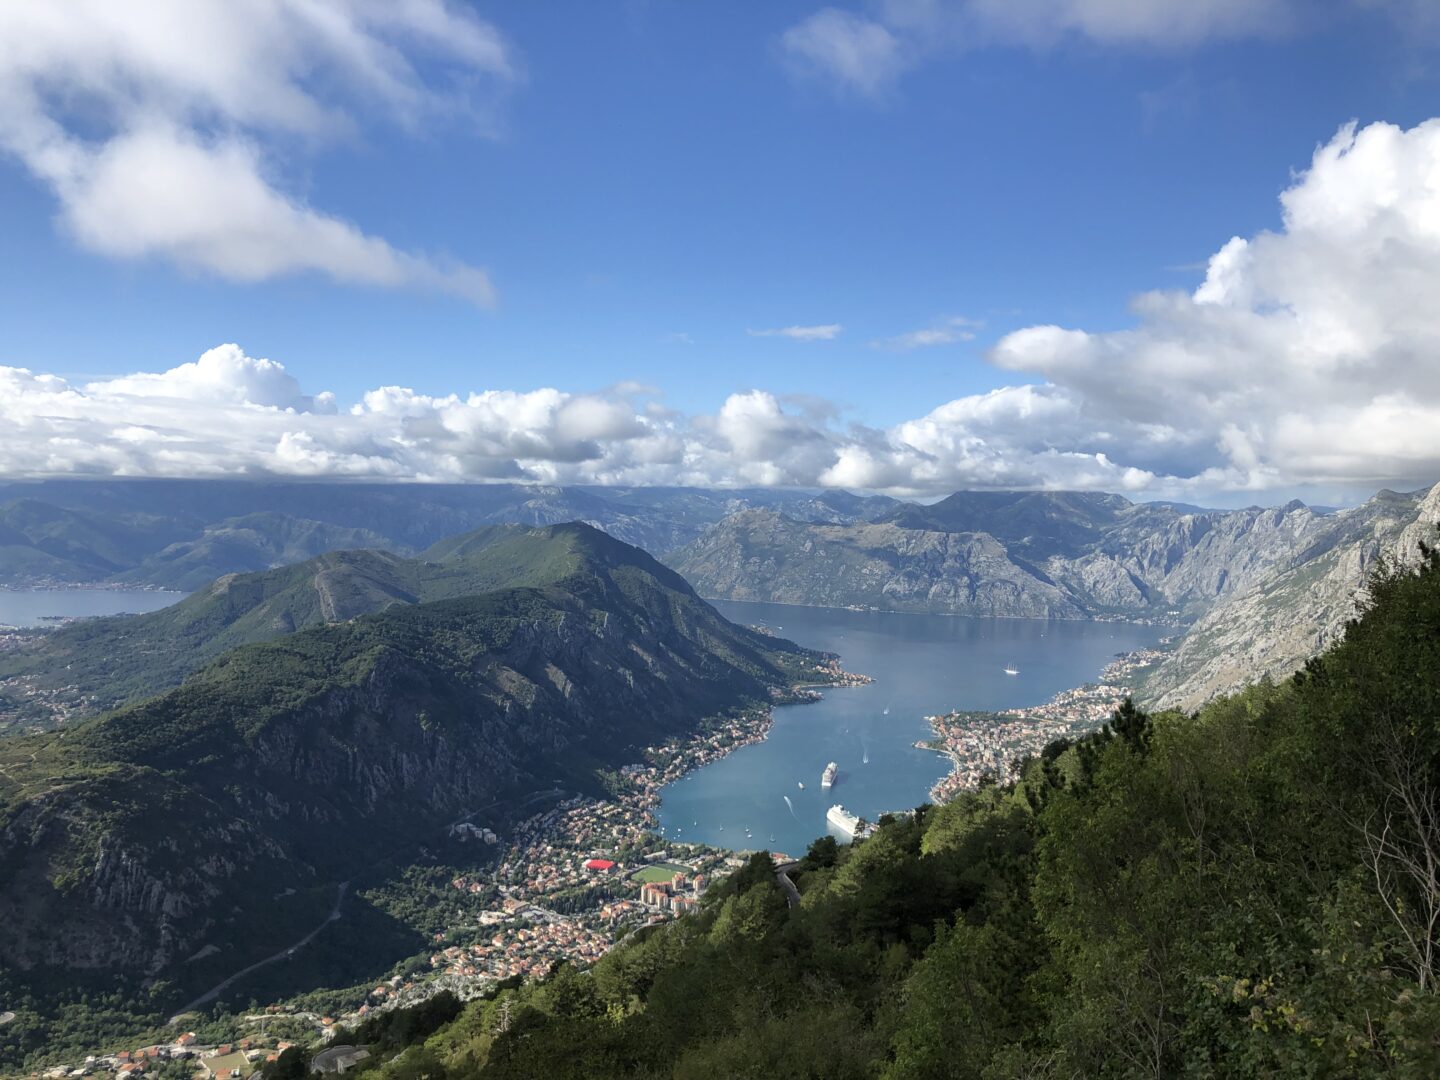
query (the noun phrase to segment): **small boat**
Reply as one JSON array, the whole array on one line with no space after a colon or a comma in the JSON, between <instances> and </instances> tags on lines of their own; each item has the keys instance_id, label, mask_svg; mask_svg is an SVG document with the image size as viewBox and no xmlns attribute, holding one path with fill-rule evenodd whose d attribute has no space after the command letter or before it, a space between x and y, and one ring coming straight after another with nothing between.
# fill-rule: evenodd
<instances>
[{"instance_id":1,"label":"small boat","mask_svg":"<svg viewBox=\"0 0 1440 1080\"><path fill-rule=\"evenodd\" d=\"M803 782L797 781L797 785L800 790L804 790L805 786Z\"/></svg>"}]
</instances>

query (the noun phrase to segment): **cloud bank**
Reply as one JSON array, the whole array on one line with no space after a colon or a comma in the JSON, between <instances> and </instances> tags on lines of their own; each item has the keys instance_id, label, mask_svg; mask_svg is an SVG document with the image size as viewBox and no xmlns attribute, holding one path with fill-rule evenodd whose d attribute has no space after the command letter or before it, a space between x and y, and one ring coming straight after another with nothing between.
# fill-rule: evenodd
<instances>
[{"instance_id":1,"label":"cloud bank","mask_svg":"<svg viewBox=\"0 0 1440 1080\"><path fill-rule=\"evenodd\" d=\"M1281 196L1281 228L1225 243L1210 259L1204 282L1192 292L1156 291L1134 299L1135 326L1115 333L1041 324L998 340L989 357L1009 386L944 402L925 415L885 428L842 423L832 408L790 406L763 388L731 395L710 414L682 416L667 408L652 389L626 385L601 393L496 389L433 398L398 386L376 388L346 408L328 394L308 394L284 367L226 344L176 368L79 384L17 368L0 368L0 472L5 475L318 476L459 481L522 480L571 483L830 486L929 496L964 487L1091 488L1179 498L1317 484L1360 486L1431 482L1440 477L1440 260L1440 119L1407 130L1386 124L1341 128Z\"/></svg>"},{"instance_id":2,"label":"cloud bank","mask_svg":"<svg viewBox=\"0 0 1440 1080\"><path fill-rule=\"evenodd\" d=\"M81 247L117 259L159 258L188 269L246 283L310 271L350 285L429 288L489 307L495 292L483 269L401 250L285 190L276 149L294 150L355 133L357 112L383 116L400 129L415 129L438 117L460 118L484 130L495 94L520 77L514 60L499 34L465 7L445 0L151 0L142 4L70 0L64 3L0 4L0 151L17 159L57 197L59 224Z\"/></svg>"}]
</instances>

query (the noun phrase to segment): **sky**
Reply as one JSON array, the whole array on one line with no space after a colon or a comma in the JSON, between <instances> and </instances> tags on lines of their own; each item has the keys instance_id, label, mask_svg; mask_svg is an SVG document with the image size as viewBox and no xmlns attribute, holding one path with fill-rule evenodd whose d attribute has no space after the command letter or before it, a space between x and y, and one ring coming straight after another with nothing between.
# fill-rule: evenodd
<instances>
[{"instance_id":1,"label":"sky","mask_svg":"<svg viewBox=\"0 0 1440 1080\"><path fill-rule=\"evenodd\" d=\"M467 3L462 0L14 0L0 14L0 476L142 475L834 487L929 499L960 488L1091 489L1212 504L1357 501L1382 486L1411 489L1440 479L1440 111L1440 16L1423 0L911 0L847 4Z\"/></svg>"}]
</instances>

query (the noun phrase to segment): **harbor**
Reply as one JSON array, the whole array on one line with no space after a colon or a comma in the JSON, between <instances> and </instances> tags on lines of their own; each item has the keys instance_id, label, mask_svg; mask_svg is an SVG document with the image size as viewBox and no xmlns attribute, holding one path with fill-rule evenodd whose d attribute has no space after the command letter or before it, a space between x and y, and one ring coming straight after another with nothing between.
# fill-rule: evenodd
<instances>
[{"instance_id":1,"label":"harbor","mask_svg":"<svg viewBox=\"0 0 1440 1080\"><path fill-rule=\"evenodd\" d=\"M734 621L762 625L801 644L838 653L846 670L866 673L874 680L864 685L824 688L822 700L811 704L777 707L766 735L663 786L656 818L666 837L734 850L765 847L798 855L817 837L833 833L828 811L837 804L866 821L923 804L951 773L952 759L927 747L937 734L927 719L963 707L989 713L1040 706L1068 689L1090 682L1120 653L1155 647L1166 628L1123 623L963 618L722 602L715 606ZM835 766L830 787L822 785L828 763Z\"/></svg>"}]
</instances>

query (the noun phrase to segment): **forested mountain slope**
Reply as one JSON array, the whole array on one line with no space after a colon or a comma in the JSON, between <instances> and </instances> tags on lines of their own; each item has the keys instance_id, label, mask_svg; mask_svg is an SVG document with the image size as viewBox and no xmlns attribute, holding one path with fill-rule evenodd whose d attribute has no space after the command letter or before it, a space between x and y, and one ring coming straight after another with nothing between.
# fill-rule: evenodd
<instances>
[{"instance_id":1,"label":"forested mountain slope","mask_svg":"<svg viewBox=\"0 0 1440 1080\"><path fill-rule=\"evenodd\" d=\"M7 980L64 986L68 975L99 975L132 992L176 975L178 963L215 940L258 953L284 913L278 897L334 896L334 887L388 851L415 845L464 814L553 788L597 790L595 771L636 760L640 747L695 730L703 718L771 701L798 681L815 679L821 655L726 622L676 575L643 553L588 527L573 525L517 532L508 548L512 576L527 568L549 581L431 603L406 605L229 651L179 688L56 734L0 741L0 950Z\"/></svg>"},{"instance_id":2,"label":"forested mountain slope","mask_svg":"<svg viewBox=\"0 0 1440 1080\"><path fill-rule=\"evenodd\" d=\"M1121 709L1106 730L1073 746L1057 744L1029 763L1016 786L986 788L884 824L876 836L844 850L823 838L791 872L801 903L790 908L764 853L710 896L703 912L623 944L588 972L559 968L547 981L474 1002L455 1019L394 1057L382 1045L364 1071L377 1077L484 1078L744 1077L791 1076L925 1078L1262 1076L1431 1077L1440 1073L1440 889L1429 871L1440 855L1440 558L1376 583L1367 615L1295 679L1213 702L1197 716Z\"/></svg>"},{"instance_id":3,"label":"forested mountain slope","mask_svg":"<svg viewBox=\"0 0 1440 1080\"><path fill-rule=\"evenodd\" d=\"M606 541L587 526L569 525L536 528L506 525L487 527L443 541L414 560L375 550L332 552L303 563L251 574L226 575L171 607L143 615L86 620L40 634L24 647L0 654L0 725L47 727L47 716L27 691L38 690L53 710L65 706L81 715L111 708L170 687L210 660L236 646L274 639L315 624L342 622L389 607L474 595L503 587L549 585L574 574L588 554L579 540L596 548Z\"/></svg>"}]
</instances>

